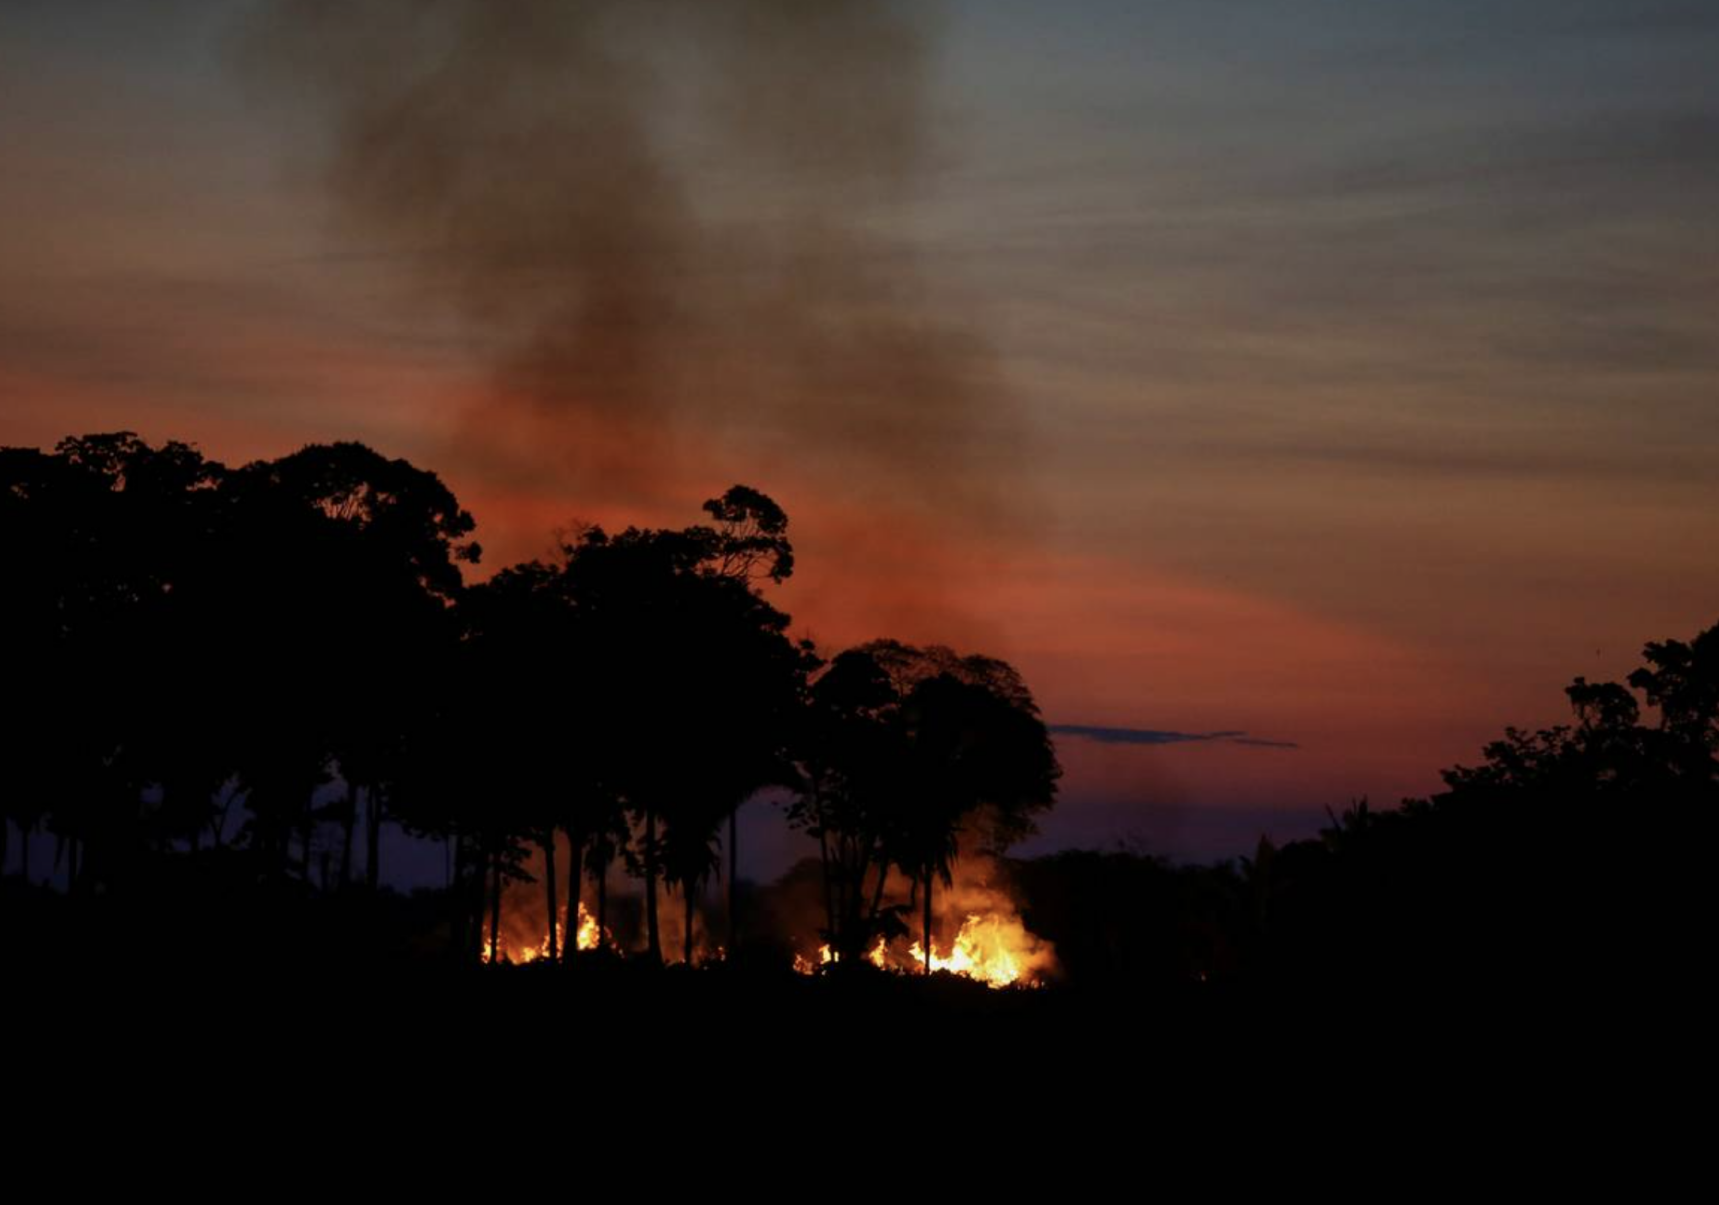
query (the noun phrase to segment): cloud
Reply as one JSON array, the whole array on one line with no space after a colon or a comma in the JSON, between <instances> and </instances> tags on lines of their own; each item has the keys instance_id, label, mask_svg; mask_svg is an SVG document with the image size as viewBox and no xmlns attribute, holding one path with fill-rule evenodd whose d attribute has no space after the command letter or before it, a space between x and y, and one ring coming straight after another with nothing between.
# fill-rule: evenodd
<instances>
[{"instance_id":1,"label":"cloud","mask_svg":"<svg viewBox=\"0 0 1719 1205\"><path fill-rule=\"evenodd\" d=\"M1177 731L1061 724L1052 724L1047 727L1052 734L1088 740L1103 744L1142 745L1165 745L1195 742L1223 742L1257 747L1291 749L1300 748L1296 743L1251 737L1245 731L1229 730L1201 733L1187 733Z\"/></svg>"}]
</instances>

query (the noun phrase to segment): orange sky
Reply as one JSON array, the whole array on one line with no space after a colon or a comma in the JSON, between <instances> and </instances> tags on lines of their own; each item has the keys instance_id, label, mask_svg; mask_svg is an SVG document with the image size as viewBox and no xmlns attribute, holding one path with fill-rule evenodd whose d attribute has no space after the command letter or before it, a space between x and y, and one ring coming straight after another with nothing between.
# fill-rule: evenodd
<instances>
[{"instance_id":1,"label":"orange sky","mask_svg":"<svg viewBox=\"0 0 1719 1205\"><path fill-rule=\"evenodd\" d=\"M883 634L1001 656L1019 665L1052 722L1193 735L1237 731L1294 748L1205 739L1130 746L1064 738L1065 801L1047 839L1088 843L1127 838L1189 857L1244 851L1262 826L1304 832L1324 806L1424 792L1503 728L1560 722L1568 679L1622 676L1645 640L1692 635L1719 616L1719 175L1713 169L1719 24L1704 5L1538 4L1470 15L1416 0L1360 15L1310 3L1294 23L1268 4L1131 6L1088 0L1078 16L1027 5L949 3L934 21L875 4L813 6L828 19L728 44L721 19L687 42L673 21L610 45L540 9L584 74L565 87L553 58L532 78L452 53L477 115L390 133L343 164L339 126L418 67L368 66L354 92L291 61L258 64L254 18L297 20L293 0L234 7L176 0L157 7L16 5L0 15L0 444L46 445L67 434L127 428L236 461L355 438L440 471L478 518L488 568L543 552L559 524L691 523L702 500L741 480L772 493L791 514L799 569L779 601L827 649ZM399 185L454 148L471 169L440 167L424 200ZM509 149L537 114L550 140ZM376 0L356 7L386 23L407 9ZM562 224L569 203L595 194L576 226ZM345 24L310 31L343 46ZM464 19L465 0L426 9Z\"/></svg>"}]
</instances>

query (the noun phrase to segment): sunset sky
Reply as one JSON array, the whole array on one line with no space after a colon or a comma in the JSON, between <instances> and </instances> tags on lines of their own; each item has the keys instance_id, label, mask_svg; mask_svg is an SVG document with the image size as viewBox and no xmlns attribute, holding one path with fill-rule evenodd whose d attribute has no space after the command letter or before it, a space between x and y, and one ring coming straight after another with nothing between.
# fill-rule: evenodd
<instances>
[{"instance_id":1,"label":"sunset sky","mask_svg":"<svg viewBox=\"0 0 1719 1205\"><path fill-rule=\"evenodd\" d=\"M1019 667L1060 736L1064 797L1035 848L1133 841L1152 852L1202 859L1250 852L1258 834L1305 835L1332 805L1424 794L1505 727L1559 723L1569 679L1622 677L1646 640L1689 636L1719 621L1719 13L1712 0L1159 0L946 0L594 0L0 1L0 445L38 445L105 429L190 441L230 464L347 438L438 471L478 518L486 571L548 551L554 530L577 520L679 525L737 480L765 490L792 516L798 572L776 599L825 650L880 635L1004 657Z\"/></svg>"}]
</instances>

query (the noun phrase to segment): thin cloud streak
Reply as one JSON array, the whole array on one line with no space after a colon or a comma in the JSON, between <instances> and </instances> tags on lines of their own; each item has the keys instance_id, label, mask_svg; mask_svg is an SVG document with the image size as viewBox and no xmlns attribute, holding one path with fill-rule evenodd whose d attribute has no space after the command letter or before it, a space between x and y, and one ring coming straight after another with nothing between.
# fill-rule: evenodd
<instances>
[{"instance_id":1,"label":"thin cloud streak","mask_svg":"<svg viewBox=\"0 0 1719 1205\"><path fill-rule=\"evenodd\" d=\"M1230 730L1201 733L1187 733L1178 731L1063 724L1052 724L1047 727L1053 735L1066 736L1107 744L1157 746L1196 742L1219 742L1265 748L1298 749L1299 744L1292 742L1251 737L1244 731Z\"/></svg>"}]
</instances>

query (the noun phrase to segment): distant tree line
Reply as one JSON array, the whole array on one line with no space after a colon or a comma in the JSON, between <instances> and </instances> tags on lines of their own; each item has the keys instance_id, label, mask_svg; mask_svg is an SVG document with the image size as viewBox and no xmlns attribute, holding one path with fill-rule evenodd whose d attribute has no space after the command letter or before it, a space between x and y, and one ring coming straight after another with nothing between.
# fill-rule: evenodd
<instances>
[{"instance_id":1,"label":"distant tree line","mask_svg":"<svg viewBox=\"0 0 1719 1205\"><path fill-rule=\"evenodd\" d=\"M1053 804L1059 768L1030 691L1006 663L881 640L823 660L762 592L794 571L787 516L766 494L740 485L705 503L705 522L679 529L580 530L560 541L556 557L512 566L472 584L461 570L480 561L473 520L436 475L352 442L318 446L232 469L179 442L154 447L129 432L65 439L53 450L0 448L0 528L8 559L0 612L4 665L0 842L22 835L21 878L30 881L30 834L51 832L72 898L141 895L176 883L291 899L379 893L383 825L447 843L454 871L447 939L463 959L494 943L504 885L541 849L548 917L555 918L587 872L602 887L617 860L644 881L647 956L662 958L657 884L677 891L685 911L683 958L691 962L694 903L728 856L729 926L734 929L738 808L771 787L824 853L827 941L855 950L900 918L882 906L882 881L893 869L915 882L927 952L936 884L948 883L959 838L999 851L1033 830L1034 816ZM550 956L571 955L574 942L551 921ZM574 866L556 867L558 834Z\"/></svg>"},{"instance_id":2,"label":"distant tree line","mask_svg":"<svg viewBox=\"0 0 1719 1205\"><path fill-rule=\"evenodd\" d=\"M1254 856L1211 867L1175 866L1137 851L1072 851L1013 865L1024 917L1034 931L1052 939L1071 982L1156 989L1200 983L1341 984L1407 983L1474 988L1549 983L1610 998L1634 990L1657 999L1667 986L1702 981L1711 937L1719 813L1719 626L1690 639L1650 642L1626 683L1574 681L1567 691L1573 722L1531 732L1511 728L1484 749L1481 764L1446 770L1444 791L1383 810L1361 799L1336 813L1317 838L1276 846L1262 838Z\"/></svg>"}]
</instances>

